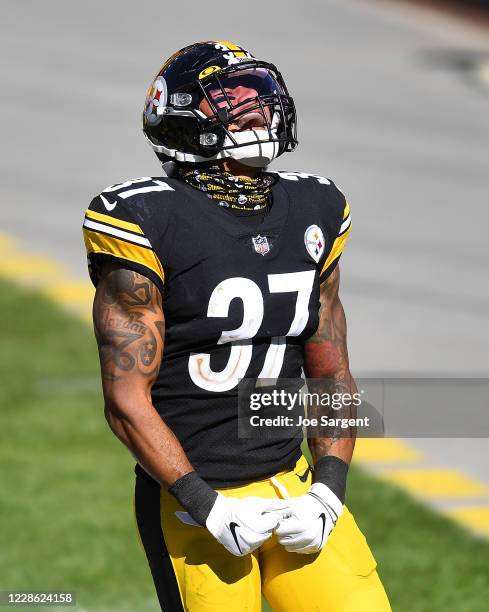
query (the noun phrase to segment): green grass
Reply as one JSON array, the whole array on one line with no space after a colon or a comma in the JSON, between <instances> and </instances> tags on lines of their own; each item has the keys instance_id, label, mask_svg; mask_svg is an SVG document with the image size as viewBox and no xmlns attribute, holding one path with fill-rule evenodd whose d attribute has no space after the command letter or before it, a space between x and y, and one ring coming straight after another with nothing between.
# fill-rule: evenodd
<instances>
[{"instance_id":1,"label":"green grass","mask_svg":"<svg viewBox=\"0 0 489 612\"><path fill-rule=\"evenodd\" d=\"M450 520L439 515L415 501L397 488L369 477L363 471L352 467L349 476L347 503L354 514L358 524L366 536L378 562L378 570L388 593L394 612L487 612L489 608L489 542L476 538Z\"/></svg>"},{"instance_id":2,"label":"green grass","mask_svg":"<svg viewBox=\"0 0 489 612\"><path fill-rule=\"evenodd\" d=\"M90 610L156 610L152 584L146 566L145 558L134 531L132 504L133 461L105 424L98 377L98 359L91 329L37 296L0 281L0 409L1 413L0 444L1 483L0 488L0 589L75 590L79 607Z\"/></svg>"},{"instance_id":3,"label":"green grass","mask_svg":"<svg viewBox=\"0 0 489 612\"><path fill-rule=\"evenodd\" d=\"M0 418L0 589L75 590L80 609L142 612L158 610L144 556L135 534L132 512L133 461L107 428L103 417L96 350L90 328L67 315L40 297L0 281ZM489 543L474 538L449 521L436 515L390 485L378 482L352 467L349 479L348 503L367 537L379 563L379 570L396 612L486 612L489 608Z\"/></svg>"}]
</instances>

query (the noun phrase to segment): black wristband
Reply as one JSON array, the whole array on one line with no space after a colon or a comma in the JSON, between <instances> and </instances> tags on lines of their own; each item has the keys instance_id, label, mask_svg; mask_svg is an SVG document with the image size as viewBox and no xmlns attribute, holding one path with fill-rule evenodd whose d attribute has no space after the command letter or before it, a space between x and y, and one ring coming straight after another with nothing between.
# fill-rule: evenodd
<instances>
[{"instance_id":1,"label":"black wristband","mask_svg":"<svg viewBox=\"0 0 489 612\"><path fill-rule=\"evenodd\" d=\"M314 464L313 482L322 483L329 487L342 503L344 503L346 490L346 482L349 465L338 457L332 456L323 456Z\"/></svg>"},{"instance_id":2,"label":"black wristband","mask_svg":"<svg viewBox=\"0 0 489 612\"><path fill-rule=\"evenodd\" d=\"M187 474L176 481L168 490L188 512L193 519L202 526L205 526L207 518L214 504L218 494L194 471Z\"/></svg>"}]
</instances>

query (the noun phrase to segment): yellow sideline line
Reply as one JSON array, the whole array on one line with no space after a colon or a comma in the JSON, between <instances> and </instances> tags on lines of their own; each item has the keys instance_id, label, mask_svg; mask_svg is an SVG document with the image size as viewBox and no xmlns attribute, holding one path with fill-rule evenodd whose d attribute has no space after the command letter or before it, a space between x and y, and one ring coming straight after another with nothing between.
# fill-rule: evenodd
<instances>
[{"instance_id":1,"label":"yellow sideline line","mask_svg":"<svg viewBox=\"0 0 489 612\"><path fill-rule=\"evenodd\" d=\"M399 485L406 489L417 497L432 498L448 498L452 499L465 498L484 497L489 495L489 487L457 470L447 469L433 469L425 468L417 469L392 469L384 470L381 474L381 478Z\"/></svg>"},{"instance_id":2,"label":"yellow sideline line","mask_svg":"<svg viewBox=\"0 0 489 612\"><path fill-rule=\"evenodd\" d=\"M489 537L489 506L464 506L457 508L448 510L447 515L458 522L482 535Z\"/></svg>"},{"instance_id":3,"label":"yellow sideline line","mask_svg":"<svg viewBox=\"0 0 489 612\"><path fill-rule=\"evenodd\" d=\"M383 467L378 476L401 487L418 498L428 500L450 498L457 499L478 498L489 495L488 487L460 472L424 467L425 455L403 441L389 438L373 439L357 439L354 457L355 463L371 466L377 464ZM37 289L54 302L85 321L91 321L91 307L94 293L94 289L90 282L73 280L71 272L54 259L29 253L16 238L0 232L0 275L22 285ZM444 513L465 527L489 537L489 506L466 506L447 509ZM404 469L387 467L403 463ZM414 464L416 468L408 467Z\"/></svg>"},{"instance_id":4,"label":"yellow sideline line","mask_svg":"<svg viewBox=\"0 0 489 612\"><path fill-rule=\"evenodd\" d=\"M68 311L85 320L91 320L91 308L94 292L92 284L88 281L74 281L69 270L52 258L33 254L23 247L21 242L15 238L4 233L0 233L0 275L21 285L36 289Z\"/></svg>"},{"instance_id":5,"label":"yellow sideline line","mask_svg":"<svg viewBox=\"0 0 489 612\"><path fill-rule=\"evenodd\" d=\"M424 454L415 449L404 442L396 439L388 438L358 438L355 445L354 460L361 463L410 463L419 462L424 459Z\"/></svg>"}]
</instances>

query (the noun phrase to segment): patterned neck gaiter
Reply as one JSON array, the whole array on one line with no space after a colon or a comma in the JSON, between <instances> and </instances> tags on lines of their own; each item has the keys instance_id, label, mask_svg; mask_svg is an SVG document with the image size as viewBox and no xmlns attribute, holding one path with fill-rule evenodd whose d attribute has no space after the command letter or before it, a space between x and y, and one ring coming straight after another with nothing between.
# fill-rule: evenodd
<instances>
[{"instance_id":1,"label":"patterned neck gaiter","mask_svg":"<svg viewBox=\"0 0 489 612\"><path fill-rule=\"evenodd\" d=\"M183 168L178 171L179 178L191 186L203 192L220 206L243 211L263 211L269 207L271 202L271 188L275 181L275 176L263 173L256 178L240 176L235 176L218 168L211 167L209 168L193 169Z\"/></svg>"}]
</instances>

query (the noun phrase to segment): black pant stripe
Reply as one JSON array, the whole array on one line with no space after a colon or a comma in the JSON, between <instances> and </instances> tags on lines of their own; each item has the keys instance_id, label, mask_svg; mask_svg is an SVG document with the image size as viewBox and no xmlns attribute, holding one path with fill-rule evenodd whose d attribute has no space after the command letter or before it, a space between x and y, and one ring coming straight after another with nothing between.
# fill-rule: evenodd
<instances>
[{"instance_id":1,"label":"black pant stripe","mask_svg":"<svg viewBox=\"0 0 489 612\"><path fill-rule=\"evenodd\" d=\"M163 535L160 514L160 487L137 475L135 489L135 511L138 528L149 564L161 609L165 612L184 612L177 581Z\"/></svg>"}]
</instances>

